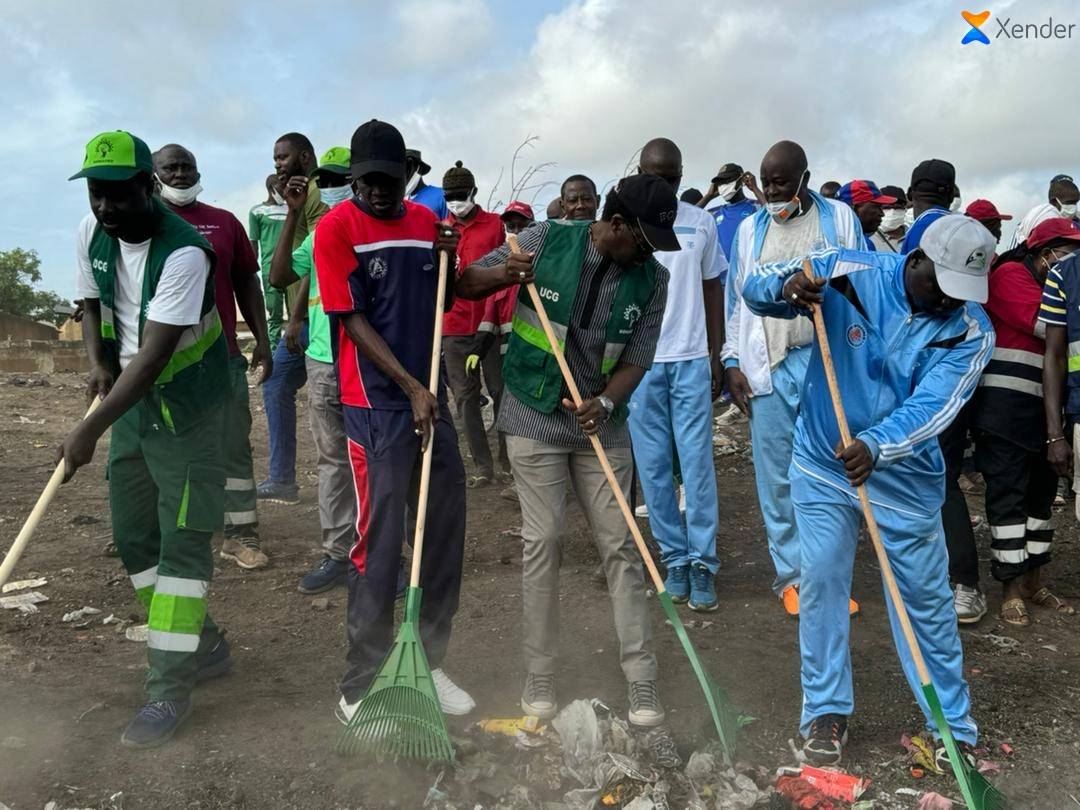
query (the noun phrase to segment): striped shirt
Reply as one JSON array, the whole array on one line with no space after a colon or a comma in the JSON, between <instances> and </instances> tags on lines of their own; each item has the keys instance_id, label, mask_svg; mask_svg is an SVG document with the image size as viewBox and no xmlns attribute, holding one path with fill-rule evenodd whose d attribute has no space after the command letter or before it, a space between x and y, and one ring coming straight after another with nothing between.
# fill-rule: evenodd
<instances>
[{"instance_id":1,"label":"striped shirt","mask_svg":"<svg viewBox=\"0 0 1080 810\"><path fill-rule=\"evenodd\" d=\"M1067 323L1066 318L1067 303L1062 288L1061 264L1056 264L1050 268L1044 286L1037 320L1048 325L1066 327Z\"/></svg>"},{"instance_id":2,"label":"striped shirt","mask_svg":"<svg viewBox=\"0 0 1080 810\"><path fill-rule=\"evenodd\" d=\"M619 268L610 260L600 255L590 239L584 258L565 344L566 359L583 398L587 400L602 393L608 382L601 370L606 337L606 327L619 282ZM578 424L575 415L560 405L550 415L540 412L518 401L509 389L504 389L498 420L498 429L507 434L531 439L560 447L588 448L590 443ZM648 306L637 321L618 361L647 369L651 367L662 323L667 291L668 272L662 265L656 264L656 284ZM631 442L626 422L619 424L604 422L598 435L604 447L627 447ZM518 237L521 249L539 256L549 228L546 222L526 229ZM504 245L475 262L473 266L491 268L506 263L510 248ZM569 399L570 395L564 385L561 396Z\"/></svg>"}]
</instances>

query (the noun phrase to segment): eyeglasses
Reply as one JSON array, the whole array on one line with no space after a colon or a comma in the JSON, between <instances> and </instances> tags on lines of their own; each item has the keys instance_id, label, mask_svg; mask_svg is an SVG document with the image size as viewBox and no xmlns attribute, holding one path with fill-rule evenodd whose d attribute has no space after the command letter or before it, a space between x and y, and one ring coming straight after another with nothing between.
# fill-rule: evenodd
<instances>
[{"instance_id":1,"label":"eyeglasses","mask_svg":"<svg viewBox=\"0 0 1080 810\"><path fill-rule=\"evenodd\" d=\"M627 228L633 238L640 253L645 256L651 256L655 250L648 243L643 236L639 236L637 230L627 222Z\"/></svg>"}]
</instances>

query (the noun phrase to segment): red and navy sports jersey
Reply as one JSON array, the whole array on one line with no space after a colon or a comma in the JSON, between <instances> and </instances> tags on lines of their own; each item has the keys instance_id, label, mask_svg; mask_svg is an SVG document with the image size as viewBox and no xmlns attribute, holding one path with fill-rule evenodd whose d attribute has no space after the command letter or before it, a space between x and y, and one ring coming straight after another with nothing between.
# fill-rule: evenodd
<instances>
[{"instance_id":1,"label":"red and navy sports jersey","mask_svg":"<svg viewBox=\"0 0 1080 810\"><path fill-rule=\"evenodd\" d=\"M361 312L409 374L426 386L429 376L439 264L433 248L437 219L428 208L405 200L402 214L388 220L375 217L364 202L354 198L350 204L336 206L319 221L314 242L314 260L323 308L331 319L331 338L338 367L341 401L347 405L365 408L398 410L410 408L409 400L399 386L364 357L346 333L340 316ZM439 399L445 398L444 383L440 381Z\"/></svg>"}]
</instances>

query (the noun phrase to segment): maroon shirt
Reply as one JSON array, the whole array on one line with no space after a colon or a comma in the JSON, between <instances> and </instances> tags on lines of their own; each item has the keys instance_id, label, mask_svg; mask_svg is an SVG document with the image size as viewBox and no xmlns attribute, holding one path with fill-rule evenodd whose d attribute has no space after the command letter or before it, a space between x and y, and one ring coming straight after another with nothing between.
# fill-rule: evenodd
<instances>
[{"instance_id":1,"label":"maroon shirt","mask_svg":"<svg viewBox=\"0 0 1080 810\"><path fill-rule=\"evenodd\" d=\"M245 230L237 218L229 211L196 201L184 207L169 206L173 211L199 231L211 244L215 253L215 293L217 306L230 357L241 355L236 339L236 317L235 287L246 282L247 277L260 272L259 264L253 252Z\"/></svg>"}]
</instances>

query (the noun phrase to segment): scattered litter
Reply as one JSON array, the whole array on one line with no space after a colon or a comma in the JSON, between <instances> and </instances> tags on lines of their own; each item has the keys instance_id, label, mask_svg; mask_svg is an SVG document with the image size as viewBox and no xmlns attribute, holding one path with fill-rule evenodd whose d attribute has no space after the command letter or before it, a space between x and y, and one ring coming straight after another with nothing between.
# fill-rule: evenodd
<instances>
[{"instance_id":1,"label":"scattered litter","mask_svg":"<svg viewBox=\"0 0 1080 810\"><path fill-rule=\"evenodd\" d=\"M500 531L498 536L507 537L522 538L522 527L518 526L514 526Z\"/></svg>"},{"instance_id":2,"label":"scattered litter","mask_svg":"<svg viewBox=\"0 0 1080 810\"><path fill-rule=\"evenodd\" d=\"M111 614L103 619L103 624L108 625L117 624L122 625L126 623L126 620L117 617L113 614Z\"/></svg>"},{"instance_id":3,"label":"scattered litter","mask_svg":"<svg viewBox=\"0 0 1080 810\"><path fill-rule=\"evenodd\" d=\"M911 737L905 733L900 737L900 745L908 752L913 768L923 769L938 774L942 772L937 764L934 748L929 742L919 735Z\"/></svg>"},{"instance_id":4,"label":"scattered litter","mask_svg":"<svg viewBox=\"0 0 1080 810\"><path fill-rule=\"evenodd\" d=\"M43 425L46 421L44 419L36 420L31 419L26 417L22 415L18 415L18 417L13 421L17 424L28 424Z\"/></svg>"},{"instance_id":5,"label":"scattered litter","mask_svg":"<svg viewBox=\"0 0 1080 810\"><path fill-rule=\"evenodd\" d=\"M311 600L310 605L313 610L322 611L326 611L330 608L331 604L329 597L318 597Z\"/></svg>"},{"instance_id":6,"label":"scattered litter","mask_svg":"<svg viewBox=\"0 0 1080 810\"><path fill-rule=\"evenodd\" d=\"M776 792L789 801L792 807L802 810L841 810L840 805L836 803L828 796L800 776L786 775L779 776L776 783Z\"/></svg>"},{"instance_id":7,"label":"scattered litter","mask_svg":"<svg viewBox=\"0 0 1080 810\"><path fill-rule=\"evenodd\" d=\"M951 810L955 806L953 801L937 793L928 791L920 796L916 810Z\"/></svg>"},{"instance_id":8,"label":"scattered litter","mask_svg":"<svg viewBox=\"0 0 1080 810\"><path fill-rule=\"evenodd\" d=\"M802 772L803 779L829 797L851 802L859 800L869 787L871 781L840 770L823 769L807 765L803 767Z\"/></svg>"},{"instance_id":9,"label":"scattered litter","mask_svg":"<svg viewBox=\"0 0 1080 810\"><path fill-rule=\"evenodd\" d=\"M1010 651L1020 646L1021 642L1017 639L993 634L986 634L985 638L999 648Z\"/></svg>"},{"instance_id":10,"label":"scattered litter","mask_svg":"<svg viewBox=\"0 0 1080 810\"><path fill-rule=\"evenodd\" d=\"M1058 646L1051 644L1047 644L1045 645L1041 645L1041 649L1044 649L1053 652L1058 652Z\"/></svg>"},{"instance_id":11,"label":"scattered litter","mask_svg":"<svg viewBox=\"0 0 1080 810\"><path fill-rule=\"evenodd\" d=\"M31 588L35 588L43 586L47 584L47 579L43 577L11 582L6 583L0 592L5 593Z\"/></svg>"},{"instance_id":12,"label":"scattered litter","mask_svg":"<svg viewBox=\"0 0 1080 810\"><path fill-rule=\"evenodd\" d=\"M424 807L440 802L445 802L449 799L449 795L438 787L444 776L445 771L440 771L431 787L430 787L423 804Z\"/></svg>"},{"instance_id":13,"label":"scattered litter","mask_svg":"<svg viewBox=\"0 0 1080 810\"><path fill-rule=\"evenodd\" d=\"M145 643L148 639L148 625L144 624L126 628L125 632L125 636L128 641L139 642Z\"/></svg>"},{"instance_id":14,"label":"scattered litter","mask_svg":"<svg viewBox=\"0 0 1080 810\"><path fill-rule=\"evenodd\" d=\"M1007 743L1001 743L999 747L1002 753L1011 758L1014 754L1014 748Z\"/></svg>"},{"instance_id":15,"label":"scattered litter","mask_svg":"<svg viewBox=\"0 0 1080 810\"><path fill-rule=\"evenodd\" d=\"M103 702L97 702L83 712L77 717L76 722L81 722L85 717L87 715L94 711L105 708L106 704Z\"/></svg>"},{"instance_id":16,"label":"scattered litter","mask_svg":"<svg viewBox=\"0 0 1080 810\"><path fill-rule=\"evenodd\" d=\"M563 708L553 720L551 724L559 735L562 744L565 763L570 772L584 785L589 785L590 779L582 774L583 765L600 751L601 740L597 716L590 701L578 699Z\"/></svg>"},{"instance_id":17,"label":"scattered litter","mask_svg":"<svg viewBox=\"0 0 1080 810\"><path fill-rule=\"evenodd\" d=\"M977 760L976 766L979 773L985 775L992 775L1000 773L1002 769L1001 764L996 762L984 759Z\"/></svg>"},{"instance_id":18,"label":"scattered litter","mask_svg":"<svg viewBox=\"0 0 1080 810\"><path fill-rule=\"evenodd\" d=\"M101 613L101 610L90 606L84 606L84 607L74 611L69 612L63 615L62 622L67 623L72 622L76 622L87 617Z\"/></svg>"},{"instance_id":19,"label":"scattered litter","mask_svg":"<svg viewBox=\"0 0 1080 810\"><path fill-rule=\"evenodd\" d=\"M917 797L921 795L921 791L915 789L903 787L895 790L895 794L900 796L904 796Z\"/></svg>"},{"instance_id":20,"label":"scattered litter","mask_svg":"<svg viewBox=\"0 0 1080 810\"><path fill-rule=\"evenodd\" d=\"M0 608L7 609L17 609L23 613L32 614L38 612L37 604L49 601L49 598L37 591L30 591L10 596L0 597Z\"/></svg>"}]
</instances>

